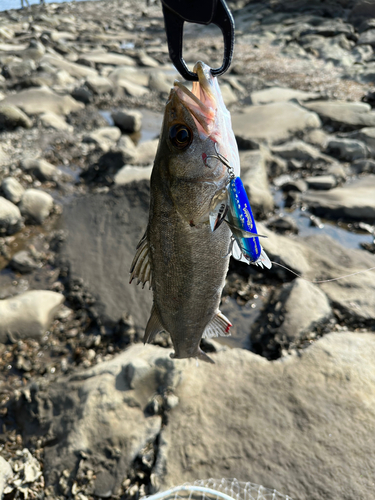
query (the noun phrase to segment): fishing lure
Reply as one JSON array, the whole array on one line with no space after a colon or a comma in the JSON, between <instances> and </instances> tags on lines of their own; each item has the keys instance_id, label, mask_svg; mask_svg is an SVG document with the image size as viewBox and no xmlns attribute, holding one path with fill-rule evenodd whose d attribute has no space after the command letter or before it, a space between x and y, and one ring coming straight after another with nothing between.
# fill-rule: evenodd
<instances>
[{"instance_id":1,"label":"fishing lure","mask_svg":"<svg viewBox=\"0 0 375 500\"><path fill-rule=\"evenodd\" d=\"M210 220L212 231L216 230L223 221L227 222L232 232L232 236L231 245L229 251L235 259L251 264L255 264L264 267L271 268L272 264L260 243L258 238L266 236L258 234L254 218L246 191L240 177L236 176L232 167L226 158L218 152L216 143L214 143L216 155L208 155L203 159L208 167L206 160L210 158L215 158L222 162L227 168L229 173L229 180L226 192L224 195L226 199L220 202L215 204L215 208L210 212ZM228 215L228 220L224 218Z\"/></svg>"}]
</instances>

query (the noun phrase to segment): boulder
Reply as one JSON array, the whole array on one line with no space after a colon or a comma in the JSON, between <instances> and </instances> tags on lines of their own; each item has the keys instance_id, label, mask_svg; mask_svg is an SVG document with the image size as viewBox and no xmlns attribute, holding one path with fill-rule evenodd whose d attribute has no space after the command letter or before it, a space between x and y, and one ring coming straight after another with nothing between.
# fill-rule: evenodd
<instances>
[{"instance_id":1,"label":"boulder","mask_svg":"<svg viewBox=\"0 0 375 500\"><path fill-rule=\"evenodd\" d=\"M0 342L5 343L10 340L13 342L28 338L40 339L49 327L55 314L64 300L64 295L55 292L42 290L33 290L4 300L0 300L0 315L2 319L0 323Z\"/></svg>"},{"instance_id":2,"label":"boulder","mask_svg":"<svg viewBox=\"0 0 375 500\"><path fill-rule=\"evenodd\" d=\"M84 108L84 104L78 102L70 96L61 96L46 88L33 88L31 89L23 90L7 97L0 103L3 105L16 105L29 115L36 115L51 111L59 115L66 115L72 112L80 110Z\"/></svg>"},{"instance_id":3,"label":"boulder","mask_svg":"<svg viewBox=\"0 0 375 500\"><path fill-rule=\"evenodd\" d=\"M56 180L61 174L60 170L56 167L45 160L41 159L22 159L21 162L21 167L25 172L33 174L37 179L43 182Z\"/></svg>"},{"instance_id":4,"label":"boulder","mask_svg":"<svg viewBox=\"0 0 375 500\"><path fill-rule=\"evenodd\" d=\"M112 118L116 126L118 126L122 131L126 133L130 133L139 132L142 126L142 113L136 110L132 111L120 110L116 110L111 113Z\"/></svg>"},{"instance_id":5,"label":"boulder","mask_svg":"<svg viewBox=\"0 0 375 500\"><path fill-rule=\"evenodd\" d=\"M375 126L375 112L372 112L369 104L361 102L331 101L322 101L307 102L303 105L307 108L317 113L323 121L336 127L345 129L352 130L364 127L371 127Z\"/></svg>"},{"instance_id":6,"label":"boulder","mask_svg":"<svg viewBox=\"0 0 375 500\"><path fill-rule=\"evenodd\" d=\"M43 191L35 189L27 189L24 193L21 200L20 205L20 209L22 214L29 220L34 223L41 224L43 223L50 213L53 207L53 199L51 195Z\"/></svg>"},{"instance_id":7,"label":"boulder","mask_svg":"<svg viewBox=\"0 0 375 500\"><path fill-rule=\"evenodd\" d=\"M22 227L22 223L21 214L19 208L10 201L0 196L0 233L4 234L12 234L18 231Z\"/></svg>"},{"instance_id":8,"label":"boulder","mask_svg":"<svg viewBox=\"0 0 375 500\"><path fill-rule=\"evenodd\" d=\"M321 124L318 115L307 111L296 104L288 102L277 102L268 104L251 106L244 109L242 113L236 113L232 115L232 119L233 129L240 146L245 148L252 147L254 141L259 142L273 142L287 140L293 137L295 134L303 132L309 129L319 128Z\"/></svg>"},{"instance_id":9,"label":"boulder","mask_svg":"<svg viewBox=\"0 0 375 500\"><path fill-rule=\"evenodd\" d=\"M269 188L266 165L265 161L265 157L261 150L240 152L241 173L241 177L246 190L247 191L252 209L255 213L264 215L272 211L274 207L274 203L272 195Z\"/></svg>"},{"instance_id":10,"label":"boulder","mask_svg":"<svg viewBox=\"0 0 375 500\"><path fill-rule=\"evenodd\" d=\"M4 105L0 103L0 130L12 130L17 127L30 128L32 127L32 123L29 117L22 111L16 106L12 105Z\"/></svg>"},{"instance_id":11,"label":"boulder","mask_svg":"<svg viewBox=\"0 0 375 500\"><path fill-rule=\"evenodd\" d=\"M7 177L2 180L1 188L4 193L6 198L11 202L15 204L19 203L25 190L21 184L15 178L11 177Z\"/></svg>"}]
</instances>

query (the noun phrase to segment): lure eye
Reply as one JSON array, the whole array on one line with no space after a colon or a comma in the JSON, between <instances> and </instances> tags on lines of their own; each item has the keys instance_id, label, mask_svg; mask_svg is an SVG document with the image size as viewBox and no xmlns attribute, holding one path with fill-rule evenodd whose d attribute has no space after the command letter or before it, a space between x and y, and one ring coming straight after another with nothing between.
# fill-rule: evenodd
<instances>
[{"instance_id":1,"label":"lure eye","mask_svg":"<svg viewBox=\"0 0 375 500\"><path fill-rule=\"evenodd\" d=\"M180 124L174 124L170 129L169 134L172 144L176 147L181 150L187 148L191 144L192 140L192 133L189 128L184 125Z\"/></svg>"}]
</instances>

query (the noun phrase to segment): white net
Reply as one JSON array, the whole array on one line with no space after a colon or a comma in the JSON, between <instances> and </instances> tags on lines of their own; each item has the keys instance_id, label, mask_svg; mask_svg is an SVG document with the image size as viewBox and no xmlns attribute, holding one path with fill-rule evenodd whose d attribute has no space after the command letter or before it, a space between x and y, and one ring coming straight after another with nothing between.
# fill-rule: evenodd
<instances>
[{"instance_id":1,"label":"white net","mask_svg":"<svg viewBox=\"0 0 375 500\"><path fill-rule=\"evenodd\" d=\"M289 496L281 494L275 490L269 489L253 483L247 482L241 482L236 479L212 479L197 480L193 483L185 483L184 485L175 487L171 489L148 497L148 500L293 500Z\"/></svg>"}]
</instances>

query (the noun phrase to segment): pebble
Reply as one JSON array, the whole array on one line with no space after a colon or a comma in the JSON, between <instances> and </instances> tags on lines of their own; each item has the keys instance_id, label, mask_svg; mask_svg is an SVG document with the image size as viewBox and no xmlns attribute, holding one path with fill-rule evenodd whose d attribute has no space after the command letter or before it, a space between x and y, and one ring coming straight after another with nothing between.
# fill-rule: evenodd
<instances>
[{"instance_id":1,"label":"pebble","mask_svg":"<svg viewBox=\"0 0 375 500\"><path fill-rule=\"evenodd\" d=\"M13 177L7 177L2 180L1 188L4 193L6 198L10 201L15 204L19 203L25 190L21 184Z\"/></svg>"},{"instance_id":2,"label":"pebble","mask_svg":"<svg viewBox=\"0 0 375 500\"><path fill-rule=\"evenodd\" d=\"M53 181L59 178L61 172L56 167L45 160L41 159L22 159L21 162L21 168L27 173L32 173L38 180L42 182L47 181Z\"/></svg>"},{"instance_id":3,"label":"pebble","mask_svg":"<svg viewBox=\"0 0 375 500\"><path fill-rule=\"evenodd\" d=\"M69 132L73 132L73 128L71 125L67 124L63 117L51 111L50 112L46 112L42 114L41 113L40 119L43 126L47 128L51 128L57 130L64 130Z\"/></svg>"},{"instance_id":4,"label":"pebble","mask_svg":"<svg viewBox=\"0 0 375 500\"><path fill-rule=\"evenodd\" d=\"M28 251L22 249L22 251L15 253L10 262L10 267L15 270L20 272L22 274L29 273L38 268L38 264L32 257Z\"/></svg>"},{"instance_id":5,"label":"pebble","mask_svg":"<svg viewBox=\"0 0 375 500\"><path fill-rule=\"evenodd\" d=\"M19 126L27 129L32 127L32 122L28 116L15 105L4 105L0 104L0 129L11 130Z\"/></svg>"},{"instance_id":6,"label":"pebble","mask_svg":"<svg viewBox=\"0 0 375 500\"><path fill-rule=\"evenodd\" d=\"M89 90L90 90L95 94L99 95L110 92L113 88L113 84L109 79L102 76L98 76L94 75L96 76L90 76L86 79L85 83Z\"/></svg>"},{"instance_id":7,"label":"pebble","mask_svg":"<svg viewBox=\"0 0 375 500\"><path fill-rule=\"evenodd\" d=\"M31 188L26 190L23 195L20 204L20 208L22 215L23 215L32 222L39 224L42 224L49 215L53 207L53 199L51 195L43 191Z\"/></svg>"}]
</instances>

